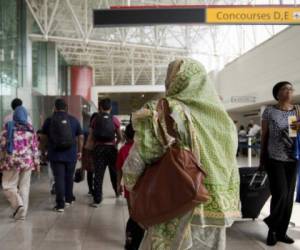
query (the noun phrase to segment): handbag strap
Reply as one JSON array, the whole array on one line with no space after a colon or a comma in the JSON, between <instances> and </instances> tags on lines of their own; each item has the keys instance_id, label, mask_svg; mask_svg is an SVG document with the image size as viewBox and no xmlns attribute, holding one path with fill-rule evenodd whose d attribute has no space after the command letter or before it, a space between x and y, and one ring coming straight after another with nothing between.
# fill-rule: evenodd
<instances>
[{"instance_id":1,"label":"handbag strap","mask_svg":"<svg viewBox=\"0 0 300 250\"><path fill-rule=\"evenodd\" d=\"M296 104L297 105L294 105L296 112L297 121L298 120L300 120L300 105Z\"/></svg>"},{"instance_id":2,"label":"handbag strap","mask_svg":"<svg viewBox=\"0 0 300 250\"><path fill-rule=\"evenodd\" d=\"M164 117L165 122L167 131L165 131L159 118L158 116L158 127L162 137L164 145L167 146L169 145L167 137L167 135L169 135L174 138L176 143L177 135L177 134L174 128L174 121L172 117L171 118L171 113L170 108L168 102L164 97L163 99L159 100L157 107L157 109L158 113L162 113Z\"/></svg>"}]
</instances>

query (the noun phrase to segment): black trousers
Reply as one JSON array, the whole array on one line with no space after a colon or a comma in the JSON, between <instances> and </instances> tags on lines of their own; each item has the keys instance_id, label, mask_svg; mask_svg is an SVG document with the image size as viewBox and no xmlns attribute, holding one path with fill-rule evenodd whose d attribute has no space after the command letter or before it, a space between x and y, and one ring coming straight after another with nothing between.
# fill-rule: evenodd
<instances>
[{"instance_id":1,"label":"black trousers","mask_svg":"<svg viewBox=\"0 0 300 250\"><path fill-rule=\"evenodd\" d=\"M65 204L65 202L69 202L70 203L74 200L73 189L73 185L74 181L73 181L76 164L76 162L51 162L51 169L52 167L55 182L56 198L57 207L60 208L64 208Z\"/></svg>"},{"instance_id":2,"label":"black trousers","mask_svg":"<svg viewBox=\"0 0 300 250\"><path fill-rule=\"evenodd\" d=\"M272 195L270 211L270 215L264 220L271 230L277 233L278 236L285 236L288 229L294 202L293 200L294 196L296 180L297 168L297 162L283 162L271 159L269 159L266 170L269 178L271 195Z\"/></svg>"},{"instance_id":3,"label":"black trousers","mask_svg":"<svg viewBox=\"0 0 300 250\"><path fill-rule=\"evenodd\" d=\"M128 250L138 250L142 240L143 240L144 234L144 229L139 226L132 218L129 218L126 225L126 240L125 249Z\"/></svg>"},{"instance_id":4,"label":"black trousers","mask_svg":"<svg viewBox=\"0 0 300 250\"><path fill-rule=\"evenodd\" d=\"M93 194L94 178L94 172L92 171L87 171L87 180L89 192L91 194Z\"/></svg>"},{"instance_id":5,"label":"black trousers","mask_svg":"<svg viewBox=\"0 0 300 250\"><path fill-rule=\"evenodd\" d=\"M117 150L115 146L107 145L100 145L96 146L93 153L94 163L94 191L93 189L94 202L98 204L102 201L102 197L103 193L102 191L103 185L103 181L105 172L107 165L109 168L110 177L112 185L112 186L116 194L117 194L117 175L115 165L117 157Z\"/></svg>"}]
</instances>

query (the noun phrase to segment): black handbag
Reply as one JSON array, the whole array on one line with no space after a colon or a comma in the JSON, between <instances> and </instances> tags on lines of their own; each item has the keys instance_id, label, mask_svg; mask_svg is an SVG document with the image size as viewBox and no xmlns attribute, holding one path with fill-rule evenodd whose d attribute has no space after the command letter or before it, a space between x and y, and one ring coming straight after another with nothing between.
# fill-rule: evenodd
<instances>
[{"instance_id":1,"label":"black handbag","mask_svg":"<svg viewBox=\"0 0 300 250\"><path fill-rule=\"evenodd\" d=\"M75 171L74 182L79 183L83 181L85 177L85 170L81 168L80 168Z\"/></svg>"}]
</instances>

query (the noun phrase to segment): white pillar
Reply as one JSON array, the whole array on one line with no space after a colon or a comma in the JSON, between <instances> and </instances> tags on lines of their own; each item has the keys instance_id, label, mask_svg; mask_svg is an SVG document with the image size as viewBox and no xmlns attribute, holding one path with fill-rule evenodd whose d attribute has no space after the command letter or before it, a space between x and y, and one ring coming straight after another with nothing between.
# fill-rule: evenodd
<instances>
[{"instance_id":1,"label":"white pillar","mask_svg":"<svg viewBox=\"0 0 300 250\"><path fill-rule=\"evenodd\" d=\"M50 95L58 95L60 91L58 84L58 54L56 44L52 42L48 42L46 47L47 49L47 94Z\"/></svg>"}]
</instances>

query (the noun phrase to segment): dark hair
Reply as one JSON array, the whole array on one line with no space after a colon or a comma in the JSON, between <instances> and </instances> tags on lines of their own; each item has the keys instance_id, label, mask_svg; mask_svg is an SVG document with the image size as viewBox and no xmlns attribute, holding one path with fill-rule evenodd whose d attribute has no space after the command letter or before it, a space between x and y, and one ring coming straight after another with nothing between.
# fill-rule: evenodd
<instances>
[{"instance_id":1,"label":"dark hair","mask_svg":"<svg viewBox=\"0 0 300 250\"><path fill-rule=\"evenodd\" d=\"M103 99L99 101L99 108L100 108L105 111L109 111L107 110L111 109L112 103L111 105L111 100L108 98L104 98L106 99Z\"/></svg>"},{"instance_id":2,"label":"dark hair","mask_svg":"<svg viewBox=\"0 0 300 250\"><path fill-rule=\"evenodd\" d=\"M133 140L135 132L131 123L130 123L126 126L125 131L126 132L124 132L127 139L132 140Z\"/></svg>"},{"instance_id":3,"label":"dark hair","mask_svg":"<svg viewBox=\"0 0 300 250\"><path fill-rule=\"evenodd\" d=\"M22 106L22 100L18 98L16 98L12 100L11 105L11 107L14 111L18 106Z\"/></svg>"},{"instance_id":4,"label":"dark hair","mask_svg":"<svg viewBox=\"0 0 300 250\"><path fill-rule=\"evenodd\" d=\"M240 130L244 130L244 126L242 124L240 127Z\"/></svg>"},{"instance_id":5,"label":"dark hair","mask_svg":"<svg viewBox=\"0 0 300 250\"><path fill-rule=\"evenodd\" d=\"M273 88L272 92L274 99L278 101L278 97L277 97L279 92L282 87L286 85L290 85L293 86L292 83L291 83L287 81L283 81L276 83Z\"/></svg>"},{"instance_id":6,"label":"dark hair","mask_svg":"<svg viewBox=\"0 0 300 250\"><path fill-rule=\"evenodd\" d=\"M66 102L62 99L56 99L55 102L55 106L56 110L65 110L66 112L67 106Z\"/></svg>"}]
</instances>

